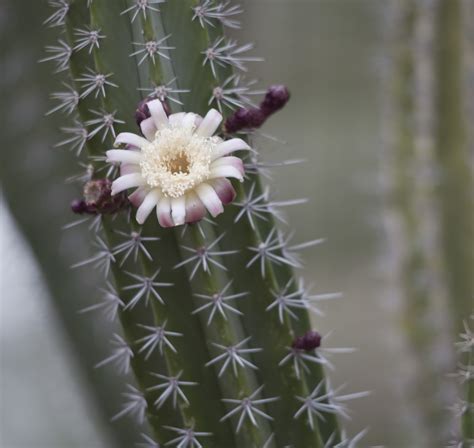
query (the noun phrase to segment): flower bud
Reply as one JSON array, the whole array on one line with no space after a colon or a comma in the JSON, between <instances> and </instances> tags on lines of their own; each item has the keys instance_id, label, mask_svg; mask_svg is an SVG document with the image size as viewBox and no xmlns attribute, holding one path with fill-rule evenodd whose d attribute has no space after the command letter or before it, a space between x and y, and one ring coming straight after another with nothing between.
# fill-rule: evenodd
<instances>
[{"instance_id":1,"label":"flower bud","mask_svg":"<svg viewBox=\"0 0 474 448\"><path fill-rule=\"evenodd\" d=\"M226 120L225 125L225 129L227 133L234 133L239 131L243 129L252 129L260 127L262 125L266 118L265 114L261 110L257 108L240 108L231 116Z\"/></svg>"},{"instance_id":2,"label":"flower bud","mask_svg":"<svg viewBox=\"0 0 474 448\"><path fill-rule=\"evenodd\" d=\"M293 349L301 350L310 351L320 347L322 338L320 334L316 331L310 330L302 336L296 337L292 344Z\"/></svg>"},{"instance_id":3,"label":"flower bud","mask_svg":"<svg viewBox=\"0 0 474 448\"><path fill-rule=\"evenodd\" d=\"M97 179L89 181L84 185L84 200L88 213L92 213L109 214L114 213L126 207L129 203L124 193L113 196L111 194L111 189L112 181L106 178L104 179Z\"/></svg>"},{"instance_id":4,"label":"flower bud","mask_svg":"<svg viewBox=\"0 0 474 448\"><path fill-rule=\"evenodd\" d=\"M79 214L88 213L88 209L87 205L84 200L80 199L74 199L71 203L71 209L74 213Z\"/></svg>"},{"instance_id":5,"label":"flower bud","mask_svg":"<svg viewBox=\"0 0 474 448\"><path fill-rule=\"evenodd\" d=\"M268 90L263 101L260 106L260 108L267 117L272 114L284 107L284 106L288 101L291 95L285 85L272 85Z\"/></svg>"}]
</instances>

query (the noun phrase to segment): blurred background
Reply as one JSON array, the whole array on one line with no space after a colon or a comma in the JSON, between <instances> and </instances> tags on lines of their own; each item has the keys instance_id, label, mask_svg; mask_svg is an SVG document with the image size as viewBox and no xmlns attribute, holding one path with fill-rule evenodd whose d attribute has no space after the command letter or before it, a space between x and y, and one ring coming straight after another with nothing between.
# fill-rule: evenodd
<instances>
[{"instance_id":1,"label":"blurred background","mask_svg":"<svg viewBox=\"0 0 474 448\"><path fill-rule=\"evenodd\" d=\"M386 105L383 70L390 70L387 45L388 11L399 0L244 0L243 29L235 33L239 40L256 42L256 53L266 60L249 67L262 87L281 82L289 87L292 97L287 107L269 121L261 132L287 142L284 146L262 135L258 140L266 161L303 158L305 163L275 170L273 180L277 199L310 198L307 205L288 208L288 218L294 228L297 242L322 237L326 242L307 252L304 276L320 292L343 292L343 299L323 304L324 317L315 318L315 327L323 334L331 333L326 342L327 347L356 347L355 353L334 355L335 372L329 372L335 384L347 383L350 391L371 390L372 394L351 404L352 418L346 425L352 435L367 427L371 428L360 446L383 445L393 447L423 446L423 419L411 404L411 392L405 381L416 367L400 316L404 298L394 292L391 238L387 231L387 212L384 160ZM49 67L36 62L44 56L44 45L51 44L50 32L40 24L49 14L46 1L4 0L0 3L2 124L1 170L3 190L0 207L1 281L1 446L7 448L89 448L114 446L114 441L99 417L89 393L89 382L109 381L107 374L91 370L86 376L78 365L83 362L91 366L106 356L108 343L103 322L89 322L95 318L76 314L87 304L95 285L95 276L68 270L68 266L87 255L87 234L77 230L66 232L60 228L74 219L68 204L77 194L76 188L63 180L74 173L73 156L53 146L63 138L58 134L59 121L43 115L52 106L48 95L55 87ZM84 326L83 350L70 343L70 334ZM110 399L111 416L118 401ZM453 332L445 338L451 345Z\"/></svg>"}]
</instances>

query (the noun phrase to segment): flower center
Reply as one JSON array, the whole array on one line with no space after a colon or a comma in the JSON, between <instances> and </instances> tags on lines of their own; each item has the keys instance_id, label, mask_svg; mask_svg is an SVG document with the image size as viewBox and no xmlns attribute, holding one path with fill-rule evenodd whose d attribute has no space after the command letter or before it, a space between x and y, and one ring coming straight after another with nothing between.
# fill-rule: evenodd
<instances>
[{"instance_id":1,"label":"flower center","mask_svg":"<svg viewBox=\"0 0 474 448\"><path fill-rule=\"evenodd\" d=\"M185 127L181 125L167 127L157 132L153 141L141 148L142 158L140 165L142 175L149 187L159 188L164 196L172 198L178 198L208 179L210 174L211 155L215 146L221 141L218 137L206 138L194 135L194 127Z\"/></svg>"},{"instance_id":2,"label":"flower center","mask_svg":"<svg viewBox=\"0 0 474 448\"><path fill-rule=\"evenodd\" d=\"M188 157L185 151L181 151L176 155L168 161L166 163L167 170L171 173L174 174L180 173L189 174L190 164Z\"/></svg>"}]
</instances>

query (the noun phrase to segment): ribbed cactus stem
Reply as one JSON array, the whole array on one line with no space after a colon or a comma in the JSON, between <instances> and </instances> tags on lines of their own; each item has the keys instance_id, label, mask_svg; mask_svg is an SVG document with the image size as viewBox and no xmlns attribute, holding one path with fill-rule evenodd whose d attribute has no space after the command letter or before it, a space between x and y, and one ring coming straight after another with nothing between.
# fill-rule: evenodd
<instances>
[{"instance_id":1,"label":"ribbed cactus stem","mask_svg":"<svg viewBox=\"0 0 474 448\"><path fill-rule=\"evenodd\" d=\"M209 351L212 357L212 364L219 378L220 387L223 397L231 399L243 399L252 395L259 387L256 370L248 365L234 367L233 362L227 356L220 362L214 362L216 358L224 354L222 347L227 347L230 351L235 347L250 351L248 355L238 355L248 359L252 357L252 353L264 350L263 348L255 348L252 336L247 337L241 323L239 314L226 312L223 316L219 311L214 310L213 316L200 312L201 323L207 338ZM217 299L223 290L231 281L229 291L239 293L232 290L232 277L228 277L224 272L216 272L215 267L210 266L208 272L201 272L197 274L193 285L195 291L199 291ZM236 440L237 446L263 446L271 433L270 427L265 419L258 418L258 427L247 418L243 422L236 434ZM217 237L212 234L212 228L206 229L206 239L196 226L191 226L189 230L191 241L197 251L207 245ZM203 303L195 300L196 310ZM238 425L239 414L233 419ZM234 406L228 406L227 412L230 412ZM226 283L225 285L220 284L223 277ZM265 411L264 407L260 407L261 411ZM208 369L212 367L208 362ZM272 401L276 400L280 397L275 397ZM228 363L226 368L224 362ZM246 342L242 346L242 341Z\"/></svg>"},{"instance_id":2,"label":"ribbed cactus stem","mask_svg":"<svg viewBox=\"0 0 474 448\"><path fill-rule=\"evenodd\" d=\"M149 372L158 371L163 372L159 363L150 362L141 351L140 341L147 337L149 333L143 326L151 328L158 326L160 321L164 321L156 308L156 304L152 302L155 319L151 318L150 314L146 307L140 303L132 309L119 309L119 315L125 338L133 354L130 359L130 363L133 370L140 390L147 402L147 412L157 440L164 440L161 429L163 424L168 424L172 426L180 426L181 419L175 415L172 409L166 407L159 413L155 413L154 401L156 396L156 392L147 390L154 384ZM101 3L97 1L88 9L84 3L75 2L71 7L68 17L70 36L74 36L74 30L81 29L90 25L91 29L98 29L105 24L98 19L101 11ZM71 66L72 74L75 79L79 78L85 67L89 67L98 72L102 72L106 66L106 62L98 49L94 47L92 57L83 52L74 53L71 58ZM112 269L118 290L126 305L132 299L136 291L127 292L127 288L130 284L130 277L117 264L113 264ZM94 104L91 100L86 99L79 102L78 109L85 122L94 118L90 111ZM103 154L103 144L98 135L88 141L86 145L88 150L91 155ZM111 247L113 248L117 239L113 231L113 226L117 224L108 219L103 219L103 227ZM99 108L107 109L116 106L116 96L107 95L105 99L99 99ZM144 270L139 273L146 277L148 273ZM137 230L129 226L130 231ZM120 8L114 11L119 14ZM109 136L109 146L112 140ZM97 110L97 105L93 108Z\"/></svg>"},{"instance_id":3,"label":"ribbed cactus stem","mask_svg":"<svg viewBox=\"0 0 474 448\"><path fill-rule=\"evenodd\" d=\"M163 368L163 364L155 354L148 356L151 351L143 351L144 342L150 335L149 329L159 326L161 317L152 301L153 313L151 317L149 308L142 303L137 304L132 310L119 308L118 315L123 331L125 340L133 353L130 359L130 364L140 392L146 401L147 405L146 409L148 420L153 430L156 440L164 443L165 438L162 429L163 424L174 426L181 424L181 417L173 410L169 404L157 413L154 403L157 396L156 392L148 390L155 384L150 372L168 374L169 369ZM122 291L121 296L126 305L130 301L137 291L131 291L127 294L126 288L130 283L130 279L116 266L111 266L118 290ZM109 244L114 245L112 230L107 230L108 226L104 224L104 229L109 238ZM146 270L142 271L146 276Z\"/></svg>"},{"instance_id":4,"label":"ribbed cactus stem","mask_svg":"<svg viewBox=\"0 0 474 448\"><path fill-rule=\"evenodd\" d=\"M454 324L470 313L474 287L472 276L474 253L467 241L472 240L474 229L472 174L467 138L465 92L461 1L439 0L401 1L398 9L402 18L395 50L391 88L392 114L388 117L392 127L390 146L392 153L385 164L388 185L391 222L389 224L393 252L396 256L400 291L404 298L404 325L417 358L419 378L413 391L419 398L427 430L433 444L441 444L448 436L450 430L447 419L443 416L442 408L452 400L450 386L441 382L442 374L450 370L453 360L447 341Z\"/></svg>"},{"instance_id":5,"label":"ribbed cactus stem","mask_svg":"<svg viewBox=\"0 0 474 448\"><path fill-rule=\"evenodd\" d=\"M439 167L439 194L441 210L443 256L446 261L447 284L449 289L450 303L454 322L458 324L471 312L474 293L474 251L472 245L466 242L474 240L474 174L472 170L472 142L467 137L474 138L467 130L473 125L468 114L470 102L472 109L472 96L465 79L468 67L465 62L472 59L472 53L464 50L472 36L463 41L463 32L469 31L463 26L463 17L468 17L470 9L472 17L472 3L459 0L440 0L436 13L436 22L438 35L436 60L437 88L437 108L438 114L436 136L436 155Z\"/></svg>"},{"instance_id":6,"label":"ribbed cactus stem","mask_svg":"<svg viewBox=\"0 0 474 448\"><path fill-rule=\"evenodd\" d=\"M298 288L294 270L289 264L273 265L269 265L268 269L273 291L277 291L282 287L289 284L288 293L296 292ZM292 319L286 318L286 323L289 333L292 337L300 336L311 330L313 327L308 310L304 307L301 309L295 309L294 312L297 316L297 319ZM321 435L323 441L331 440L335 443L340 440L340 432L337 417L334 413L328 412L322 412L324 419L319 420L318 425ZM324 369L322 364L318 363L308 363L309 374L303 371L303 375L307 383L307 387L311 387L322 382L321 395L325 395L329 390L326 386ZM277 228L273 215L268 213L265 220L256 220L256 225L259 230L253 234L253 240L246 243L257 247L264 242L263 235L268 235L273 229ZM256 175L249 175L249 185L254 185L254 195L257 196L263 194L264 190L260 177ZM238 187L239 197L247 198L249 187L245 190L244 185ZM283 250L280 249L275 252L280 256L285 257ZM328 405L330 400L326 399L322 401ZM233 217L235 221L235 213Z\"/></svg>"},{"instance_id":7,"label":"ribbed cactus stem","mask_svg":"<svg viewBox=\"0 0 474 448\"><path fill-rule=\"evenodd\" d=\"M416 406L431 444L442 444L450 432L442 410L450 400L450 387L440 386L440 378L449 371L452 362L448 342L448 331L446 327L447 303L447 293L441 251L439 221L439 204L436 192L438 166L436 162L434 134L437 112L434 106L435 89L438 82L434 74L434 48L436 40L434 21L436 2L409 0L396 4L392 62L388 85L389 92L387 123L388 131L387 148L384 161L384 179L387 196L386 218L392 259L395 265L393 272L397 293L401 298L401 318L417 369L417 373L404 388L410 390L409 395ZM423 438L424 432L418 431L415 436Z\"/></svg>"},{"instance_id":8,"label":"ribbed cactus stem","mask_svg":"<svg viewBox=\"0 0 474 448\"><path fill-rule=\"evenodd\" d=\"M155 31L151 14L145 14L147 15L140 14L140 22L142 26L142 36L140 36L143 40L144 43L153 41L157 42L159 38L155 33ZM149 79L157 86L161 84L164 78L162 68L161 59L158 54L154 59L153 63L148 64ZM142 58L136 57L137 62ZM127 2L127 6L133 3L131 2ZM163 39L166 36L162 36Z\"/></svg>"}]
</instances>

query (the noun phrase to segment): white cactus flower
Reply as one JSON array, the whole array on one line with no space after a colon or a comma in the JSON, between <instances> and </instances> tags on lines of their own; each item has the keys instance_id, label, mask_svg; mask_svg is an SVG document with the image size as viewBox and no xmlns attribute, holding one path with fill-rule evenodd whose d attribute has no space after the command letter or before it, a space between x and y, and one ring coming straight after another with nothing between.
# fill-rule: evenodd
<instances>
[{"instance_id":1,"label":"white cactus flower","mask_svg":"<svg viewBox=\"0 0 474 448\"><path fill-rule=\"evenodd\" d=\"M159 224L164 227L170 227L200 221L207 211L214 217L223 212L223 205L230 203L235 198L235 191L228 178L235 178L243 182L244 169L242 159L228 154L238 150L249 150L249 146L242 139L234 138L226 141L214 135L222 120L222 116L216 109L211 109L204 118L194 113L177 113L167 116L160 100L154 100L147 103L151 116L141 122L140 127L145 138L131 133L122 133L117 136L114 146L125 145L127 149L114 149L107 151L107 162L120 163L121 175L112 183L112 195L134 187L138 187L129 197L132 204L138 207L136 218L141 225L156 207Z\"/></svg>"}]
</instances>

